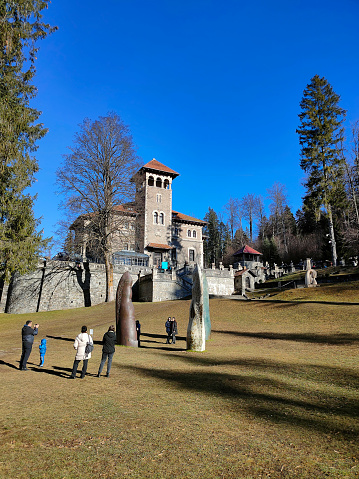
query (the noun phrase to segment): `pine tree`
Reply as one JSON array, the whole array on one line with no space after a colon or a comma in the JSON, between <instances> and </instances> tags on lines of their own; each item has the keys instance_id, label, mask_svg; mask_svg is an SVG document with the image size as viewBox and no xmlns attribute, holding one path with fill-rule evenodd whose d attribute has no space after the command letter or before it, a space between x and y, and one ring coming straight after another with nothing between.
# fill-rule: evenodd
<instances>
[{"instance_id":1,"label":"pine tree","mask_svg":"<svg viewBox=\"0 0 359 479\"><path fill-rule=\"evenodd\" d=\"M344 165L342 156L339 150L344 136L343 122L345 117L345 111L339 105L340 97L334 92L332 87L325 78L315 75L304 91L303 98L300 105L302 111L299 115L300 125L297 131L301 148L301 167L308 175L306 183L307 193L305 198L306 204L319 214L320 209L324 208L328 218L329 226L329 233L333 265L337 264L337 251L334 226L334 210L342 207L345 202L344 175Z\"/></svg>"},{"instance_id":2,"label":"pine tree","mask_svg":"<svg viewBox=\"0 0 359 479\"><path fill-rule=\"evenodd\" d=\"M217 213L210 207L204 218L207 223L203 229L204 243L204 253L205 263L208 267L213 263L217 263L221 255L221 246L219 226L219 222Z\"/></svg>"},{"instance_id":3,"label":"pine tree","mask_svg":"<svg viewBox=\"0 0 359 479\"><path fill-rule=\"evenodd\" d=\"M31 107L29 101L36 96L37 88L31 83L35 74L36 46L37 40L45 38L54 29L41 21L41 11L48 6L49 1L0 1L0 16L1 20L0 37L0 282L8 280L15 271L23 273L33 269L36 265L39 252L44 244L40 234L36 231L37 223L33 214L33 197L24 191L34 182L34 175L38 169L38 164L33 155L37 148L36 142L45 135L47 130L38 121L41 112Z\"/></svg>"}]
</instances>

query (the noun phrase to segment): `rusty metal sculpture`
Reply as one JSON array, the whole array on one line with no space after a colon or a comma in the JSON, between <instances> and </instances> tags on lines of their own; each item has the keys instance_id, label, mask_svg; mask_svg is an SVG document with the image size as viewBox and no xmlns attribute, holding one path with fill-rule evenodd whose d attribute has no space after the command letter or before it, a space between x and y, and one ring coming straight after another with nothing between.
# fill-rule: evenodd
<instances>
[{"instance_id":1,"label":"rusty metal sculpture","mask_svg":"<svg viewBox=\"0 0 359 479\"><path fill-rule=\"evenodd\" d=\"M134 307L132 301L132 281L130 273L127 271L122 276L117 288L116 301L116 326L117 344L127 346L138 347L136 328Z\"/></svg>"}]
</instances>

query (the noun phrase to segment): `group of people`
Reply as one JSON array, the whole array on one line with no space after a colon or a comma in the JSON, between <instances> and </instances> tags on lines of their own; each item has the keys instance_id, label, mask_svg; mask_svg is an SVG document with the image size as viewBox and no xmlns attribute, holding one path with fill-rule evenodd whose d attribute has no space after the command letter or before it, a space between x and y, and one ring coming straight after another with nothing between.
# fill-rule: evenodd
<instances>
[{"instance_id":1,"label":"group of people","mask_svg":"<svg viewBox=\"0 0 359 479\"><path fill-rule=\"evenodd\" d=\"M175 318L176 317L168 317L167 321L166 321L165 325L167 336L166 344L170 344L171 340L173 345L176 343L176 336L178 333L177 326L177 322Z\"/></svg>"},{"instance_id":2,"label":"group of people","mask_svg":"<svg viewBox=\"0 0 359 479\"><path fill-rule=\"evenodd\" d=\"M85 377L87 370L88 361L91 357L91 353L93 349L93 339L87 331L87 326L82 326L81 332L76 338L74 342L74 348L76 352L71 374L69 379L75 379L80 360L82 363L81 378ZM107 366L106 377L109 377L115 348L116 340L115 328L112 324L104 335L102 341L102 357L96 377L100 377L107 360ZM39 324L35 324L32 329L32 321L27 321L22 330L22 352L19 369L23 371L28 370L27 363L31 353L34 340L34 336L38 335ZM168 317L165 324L167 336L166 344L176 344L176 335L178 334L176 317ZM39 366L43 368L45 356L47 348L46 339L42 339L39 346L40 360ZM140 347L141 324L136 320L136 329L138 344Z\"/></svg>"},{"instance_id":3,"label":"group of people","mask_svg":"<svg viewBox=\"0 0 359 479\"><path fill-rule=\"evenodd\" d=\"M88 361L91 357L91 352L93 349L93 340L91 336L87 331L87 326L82 326L81 333L75 338L74 346L76 353L70 378L75 379L79 363L82 361L81 379L85 377L87 370ZM102 341L102 356L97 375L99 378L107 360L107 368L106 377L109 377L115 348L116 340L115 328L112 324L104 335ZM27 321L22 330L22 356L21 354L19 369L23 371L28 371L27 362L31 353L34 341L34 336L38 335L39 324L35 324L32 329L32 321ZM42 339L39 346L40 360L39 366L43 367L47 348L46 339ZM140 325L138 321L137 329L138 339L140 334Z\"/></svg>"},{"instance_id":4,"label":"group of people","mask_svg":"<svg viewBox=\"0 0 359 479\"><path fill-rule=\"evenodd\" d=\"M74 347L76 350L76 354L70 379L75 379L79 363L83 361L80 379L86 376L88 361L91 357L91 352L93 349L93 340L90 334L88 334L86 326L82 326L80 334L75 338ZM102 371L107 360L107 368L106 377L109 377L113 357L115 350L116 339L115 328L112 324L104 335L102 341L102 356L98 372L96 377L100 377Z\"/></svg>"}]
</instances>

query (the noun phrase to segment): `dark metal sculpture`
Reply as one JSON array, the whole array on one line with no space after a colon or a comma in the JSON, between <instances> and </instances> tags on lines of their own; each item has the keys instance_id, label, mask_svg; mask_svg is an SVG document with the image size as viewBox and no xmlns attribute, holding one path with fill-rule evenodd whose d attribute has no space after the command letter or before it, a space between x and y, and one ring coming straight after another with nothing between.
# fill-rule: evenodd
<instances>
[{"instance_id":1,"label":"dark metal sculpture","mask_svg":"<svg viewBox=\"0 0 359 479\"><path fill-rule=\"evenodd\" d=\"M127 270L122 276L117 288L116 301L116 326L117 344L127 346L138 347L136 328L134 307L132 301L132 279L130 274Z\"/></svg>"}]
</instances>

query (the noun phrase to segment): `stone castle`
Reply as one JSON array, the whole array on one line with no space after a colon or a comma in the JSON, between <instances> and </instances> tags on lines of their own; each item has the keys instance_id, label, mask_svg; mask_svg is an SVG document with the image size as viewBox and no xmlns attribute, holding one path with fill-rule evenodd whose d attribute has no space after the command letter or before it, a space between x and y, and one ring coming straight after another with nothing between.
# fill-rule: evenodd
<instances>
[{"instance_id":1,"label":"stone castle","mask_svg":"<svg viewBox=\"0 0 359 479\"><path fill-rule=\"evenodd\" d=\"M191 296L192 288L192 271L197 263L203 269L203 237L202 232L205 222L176 211L172 210L172 182L179 174L154 159L139 169L132 179L136 186L135 202L116 206L113 211L114 230L112 234L112 250L114 281L115 288L123 273L129 270L133 283L133 301L160 301L177 299ZM21 276L15 276L10 284L5 286L0 299L0 311L11 313L26 313L95 305L104 301L106 288L105 269L101 256L90 241L91 215L79 216L70 228L74 231L76 249L83 258L83 262L47 260L40 263L37 271ZM234 292L234 269L217 269L213 267L206 272L209 294L228 295Z\"/></svg>"},{"instance_id":2,"label":"stone castle","mask_svg":"<svg viewBox=\"0 0 359 479\"><path fill-rule=\"evenodd\" d=\"M167 268L198 264L203 269L203 246L202 229L206 222L172 210L172 182L179 174L173 170L154 159L139 169L132 179L136 187L135 202L114 206L112 217L113 222L111 239L113 264L122 265ZM79 216L71 227L75 234L75 243L77 251L83 258L95 262L103 262L101 256L89 241L91 225L91 219L90 215Z\"/></svg>"}]
</instances>

